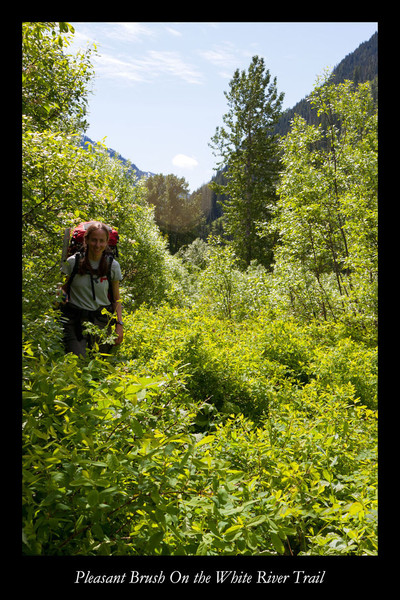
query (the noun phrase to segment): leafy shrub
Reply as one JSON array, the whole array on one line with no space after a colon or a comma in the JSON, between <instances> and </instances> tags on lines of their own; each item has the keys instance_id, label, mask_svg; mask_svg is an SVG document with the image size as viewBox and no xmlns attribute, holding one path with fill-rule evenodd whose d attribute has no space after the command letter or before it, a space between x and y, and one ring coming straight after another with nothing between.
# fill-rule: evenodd
<instances>
[{"instance_id":1,"label":"leafy shrub","mask_svg":"<svg viewBox=\"0 0 400 600\"><path fill-rule=\"evenodd\" d=\"M137 365L151 372L162 372L170 365L180 365L180 375L185 374L186 390L193 400L210 403L223 411L243 411L254 418L267 410L268 385L262 381L251 363L250 353L238 341L228 325L211 316L201 316L197 310L175 308L165 305L157 311L150 311L144 307L127 320L132 325L126 338L124 352L135 359Z\"/></svg>"},{"instance_id":2,"label":"leafy shrub","mask_svg":"<svg viewBox=\"0 0 400 600\"><path fill-rule=\"evenodd\" d=\"M209 241L209 250L207 266L201 274L201 281L202 299L204 303L209 305L215 314L224 318L232 319L235 313L239 299L238 292L242 275L238 268L238 263L234 252L230 246L222 244L220 240L211 238Z\"/></svg>"},{"instance_id":3,"label":"leafy shrub","mask_svg":"<svg viewBox=\"0 0 400 600\"><path fill-rule=\"evenodd\" d=\"M295 378L300 382L305 383L309 381L309 363L313 347L315 343L306 327L302 327L296 324L294 320L274 320L269 325L265 332L263 342L264 346L263 351L264 356L281 364L286 368L286 374Z\"/></svg>"},{"instance_id":4,"label":"leafy shrub","mask_svg":"<svg viewBox=\"0 0 400 600\"><path fill-rule=\"evenodd\" d=\"M352 385L328 388L315 379L302 387L277 388L270 393L268 416L256 424L242 414L221 418L214 414L212 430L198 431L195 421L205 405L189 399L185 393L185 383L175 368L161 377L137 376L128 364L114 365L97 357L84 362L71 355L52 363L43 358L36 360L27 347L24 374L23 416L23 547L26 554L144 555L177 554L376 554L376 412L357 405Z\"/></svg>"},{"instance_id":5,"label":"leafy shrub","mask_svg":"<svg viewBox=\"0 0 400 600\"><path fill-rule=\"evenodd\" d=\"M368 348L348 338L338 340L334 347L325 348L327 347L315 349L311 364L311 368L320 382L325 385L342 385L350 382L354 387L356 396L358 398L370 408L377 408L377 352L375 348Z\"/></svg>"},{"instance_id":6,"label":"leafy shrub","mask_svg":"<svg viewBox=\"0 0 400 600\"><path fill-rule=\"evenodd\" d=\"M205 268L206 268L208 260L209 254L209 247L207 243L203 240L197 237L192 243L185 247L181 247L177 254L181 257L185 265L187 265L189 270L196 272Z\"/></svg>"}]
</instances>

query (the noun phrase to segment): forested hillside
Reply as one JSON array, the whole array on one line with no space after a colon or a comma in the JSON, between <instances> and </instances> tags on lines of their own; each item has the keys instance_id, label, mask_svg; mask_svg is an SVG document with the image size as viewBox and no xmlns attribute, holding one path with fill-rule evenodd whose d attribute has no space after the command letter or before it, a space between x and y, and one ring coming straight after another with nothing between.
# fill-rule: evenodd
<instances>
[{"instance_id":1,"label":"forested hillside","mask_svg":"<svg viewBox=\"0 0 400 600\"><path fill-rule=\"evenodd\" d=\"M346 80L352 80L355 84L367 82L371 82L371 91L375 101L377 100L378 80L378 33L375 33L369 40L363 43L353 52L348 55L337 65L333 69L329 80L337 84L342 83ZM275 132L282 136L289 132L291 122L295 114L302 116L309 124L316 124L318 121L318 117L315 111L306 98L303 98L293 107L284 111L276 127Z\"/></svg>"},{"instance_id":2,"label":"forested hillside","mask_svg":"<svg viewBox=\"0 0 400 600\"><path fill-rule=\"evenodd\" d=\"M99 143L83 149L80 142L85 133L88 86L94 75L90 49L75 56L67 52L74 30L68 23L23 23L23 137L22 268L23 322L22 435L23 554L27 555L130 556L298 556L377 555L377 109L371 82L325 80L311 92L309 102L322 118L319 127L296 115L285 137L270 134L281 116L279 96L264 60L254 57L247 71L232 73L227 114L213 139L215 149L230 168L213 184L216 195L228 192L231 204L218 213L205 189L188 196L186 182L167 175L138 180ZM119 229L119 259L122 269L123 343L106 356L95 347L86 358L64 353L59 305L60 265L64 229L94 218ZM196 228L176 212L175 196L194 216ZM204 208L213 211L213 227L205 221Z\"/></svg>"}]
</instances>

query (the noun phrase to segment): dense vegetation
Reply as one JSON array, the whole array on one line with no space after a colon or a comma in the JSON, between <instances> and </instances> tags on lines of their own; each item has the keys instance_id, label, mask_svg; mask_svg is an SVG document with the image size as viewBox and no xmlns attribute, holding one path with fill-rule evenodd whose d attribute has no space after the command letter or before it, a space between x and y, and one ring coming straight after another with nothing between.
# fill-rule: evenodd
<instances>
[{"instance_id":1,"label":"dense vegetation","mask_svg":"<svg viewBox=\"0 0 400 600\"><path fill-rule=\"evenodd\" d=\"M138 181L99 144L80 147L90 78L90 52L73 57L66 54L73 29L66 23L23 23L23 400L22 405L23 553L33 555L377 555L377 147L376 107L369 84L320 82L309 98L324 121L317 127L296 116L288 135L278 142L282 165L273 207L257 224L258 239L275 239L272 264L267 267L254 260L244 263L239 239L235 244L215 228L209 238L189 240L173 255L154 218L171 186L186 184L164 176ZM114 224L120 232L120 261L123 269L124 343L109 357L95 351L85 359L63 353L56 298L60 277L61 242L64 228L92 218Z\"/></svg>"}]
</instances>

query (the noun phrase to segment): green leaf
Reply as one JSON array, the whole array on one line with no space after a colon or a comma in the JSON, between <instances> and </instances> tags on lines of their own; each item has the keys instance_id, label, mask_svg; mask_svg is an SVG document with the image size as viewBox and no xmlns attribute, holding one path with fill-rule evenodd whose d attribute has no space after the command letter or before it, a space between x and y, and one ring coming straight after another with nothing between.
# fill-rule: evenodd
<instances>
[{"instance_id":1,"label":"green leaf","mask_svg":"<svg viewBox=\"0 0 400 600\"><path fill-rule=\"evenodd\" d=\"M113 471L117 470L120 464L118 459L116 458L115 454L111 453L107 455L107 466Z\"/></svg>"},{"instance_id":2,"label":"green leaf","mask_svg":"<svg viewBox=\"0 0 400 600\"><path fill-rule=\"evenodd\" d=\"M59 495L60 494L56 491L51 491L47 496L41 503L41 505L46 506L53 504L55 500Z\"/></svg>"},{"instance_id":3,"label":"green leaf","mask_svg":"<svg viewBox=\"0 0 400 600\"><path fill-rule=\"evenodd\" d=\"M237 524L229 527L224 533L224 534L228 534L235 531L242 529L245 526L242 524Z\"/></svg>"},{"instance_id":4,"label":"green leaf","mask_svg":"<svg viewBox=\"0 0 400 600\"><path fill-rule=\"evenodd\" d=\"M270 533L271 540L276 551L280 554L284 554L285 552L285 548L282 541L278 535L274 533Z\"/></svg>"},{"instance_id":5,"label":"green leaf","mask_svg":"<svg viewBox=\"0 0 400 600\"><path fill-rule=\"evenodd\" d=\"M139 438L143 437L144 433L143 429L141 425L136 419L132 419L131 423L131 427L133 431Z\"/></svg>"},{"instance_id":6,"label":"green leaf","mask_svg":"<svg viewBox=\"0 0 400 600\"><path fill-rule=\"evenodd\" d=\"M157 547L161 542L164 536L164 535L163 531L158 531L151 536L146 547L148 554L152 554Z\"/></svg>"},{"instance_id":7,"label":"green leaf","mask_svg":"<svg viewBox=\"0 0 400 600\"><path fill-rule=\"evenodd\" d=\"M93 487L94 483L93 481L85 477L79 477L71 481L69 485L73 487L82 487L80 486L89 487Z\"/></svg>"},{"instance_id":8,"label":"green leaf","mask_svg":"<svg viewBox=\"0 0 400 600\"><path fill-rule=\"evenodd\" d=\"M95 537L101 541L103 541L105 537L104 532L100 524L100 523L97 522L93 524L91 528L92 533Z\"/></svg>"},{"instance_id":9,"label":"green leaf","mask_svg":"<svg viewBox=\"0 0 400 600\"><path fill-rule=\"evenodd\" d=\"M329 472L325 469L323 469L322 473L325 479L329 482L331 482L333 478L331 473Z\"/></svg>"},{"instance_id":10,"label":"green leaf","mask_svg":"<svg viewBox=\"0 0 400 600\"><path fill-rule=\"evenodd\" d=\"M259 525L267 520L267 517L264 515L259 515L261 516L254 517L254 518L247 521L246 522L246 527L254 527Z\"/></svg>"},{"instance_id":11,"label":"green leaf","mask_svg":"<svg viewBox=\"0 0 400 600\"><path fill-rule=\"evenodd\" d=\"M214 435L205 435L200 441L195 444L196 448L200 447L205 444L210 443L214 441L215 437Z\"/></svg>"},{"instance_id":12,"label":"green leaf","mask_svg":"<svg viewBox=\"0 0 400 600\"><path fill-rule=\"evenodd\" d=\"M91 507L96 506L99 504L99 493L96 489L92 489L87 495L87 498L88 502Z\"/></svg>"},{"instance_id":13,"label":"green leaf","mask_svg":"<svg viewBox=\"0 0 400 600\"><path fill-rule=\"evenodd\" d=\"M361 503L359 502L355 502L350 506L349 513L351 515L353 515L363 511L363 507Z\"/></svg>"}]
</instances>

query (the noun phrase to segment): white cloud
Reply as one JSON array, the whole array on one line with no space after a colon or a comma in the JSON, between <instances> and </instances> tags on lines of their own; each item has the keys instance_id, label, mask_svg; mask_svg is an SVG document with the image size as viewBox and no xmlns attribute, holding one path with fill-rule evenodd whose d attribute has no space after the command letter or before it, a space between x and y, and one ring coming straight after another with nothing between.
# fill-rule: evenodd
<instances>
[{"instance_id":1,"label":"white cloud","mask_svg":"<svg viewBox=\"0 0 400 600\"><path fill-rule=\"evenodd\" d=\"M177 154L177 155L173 157L172 162L173 165L181 168L192 169L197 166L198 166L198 162L195 158L182 154Z\"/></svg>"},{"instance_id":2,"label":"white cloud","mask_svg":"<svg viewBox=\"0 0 400 600\"><path fill-rule=\"evenodd\" d=\"M226 50L221 48L216 50L200 51L200 55L206 60L219 67L224 66L231 65L234 59L232 53Z\"/></svg>"},{"instance_id":3,"label":"white cloud","mask_svg":"<svg viewBox=\"0 0 400 600\"><path fill-rule=\"evenodd\" d=\"M101 41L97 46L98 53L91 58L95 68L96 76L104 78L128 82L137 81L154 81L165 75L179 79L191 84L200 84L204 82L204 75L196 65L191 63L185 55L176 50L158 50L142 45L146 41L152 42L160 38L160 30L157 26L134 22L100 22L87 24L83 23L80 31L75 34L76 46L84 47L86 41ZM181 35L179 29L167 24L162 29L170 35L177 36Z\"/></svg>"},{"instance_id":4,"label":"white cloud","mask_svg":"<svg viewBox=\"0 0 400 600\"><path fill-rule=\"evenodd\" d=\"M155 32L141 23L133 22L113 22L105 24L109 26L104 31L106 37L113 38L123 41L137 41L144 37L153 37Z\"/></svg>"},{"instance_id":5,"label":"white cloud","mask_svg":"<svg viewBox=\"0 0 400 600\"><path fill-rule=\"evenodd\" d=\"M236 64L237 59L236 55L235 48L231 42L223 42L211 50L199 51L200 56L209 62L218 67L231 67Z\"/></svg>"},{"instance_id":6,"label":"white cloud","mask_svg":"<svg viewBox=\"0 0 400 600\"><path fill-rule=\"evenodd\" d=\"M94 58L97 75L108 79L122 79L128 81L152 81L164 75L170 75L191 84L201 84L203 81L203 74L191 65L183 60L178 52L170 51L160 51L150 50L139 58L133 59L129 57L119 56L103 53Z\"/></svg>"},{"instance_id":7,"label":"white cloud","mask_svg":"<svg viewBox=\"0 0 400 600\"><path fill-rule=\"evenodd\" d=\"M184 80L189 83L193 83L197 84L202 82L203 78L202 74L195 68L189 64L183 61L178 52L172 51L155 51L153 50L148 52L149 58L149 63L155 71L159 73L164 72L170 73L179 78Z\"/></svg>"},{"instance_id":8,"label":"white cloud","mask_svg":"<svg viewBox=\"0 0 400 600\"><path fill-rule=\"evenodd\" d=\"M181 37L182 35L182 33L176 29L171 27L166 26L165 29L166 31L172 35L177 37Z\"/></svg>"},{"instance_id":9,"label":"white cloud","mask_svg":"<svg viewBox=\"0 0 400 600\"><path fill-rule=\"evenodd\" d=\"M94 62L96 70L96 75L108 79L120 79L128 81L146 81L146 69L138 62L122 60L113 56L103 53L95 58L93 62Z\"/></svg>"},{"instance_id":10,"label":"white cloud","mask_svg":"<svg viewBox=\"0 0 400 600\"><path fill-rule=\"evenodd\" d=\"M253 55L249 51L238 49L232 42L226 41L214 46L213 49L199 51L199 55L208 62L218 68L219 76L226 78L232 77L234 71L242 64L244 60L248 60Z\"/></svg>"}]
</instances>

